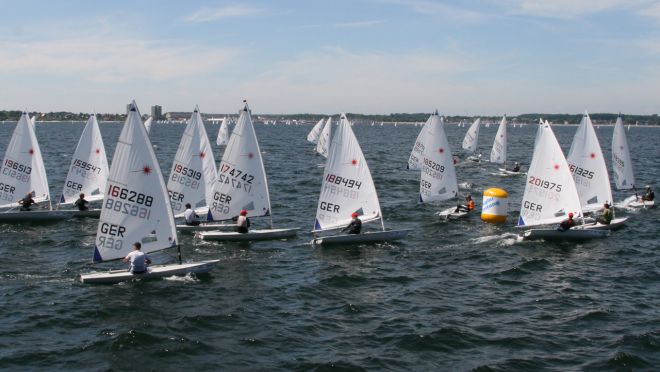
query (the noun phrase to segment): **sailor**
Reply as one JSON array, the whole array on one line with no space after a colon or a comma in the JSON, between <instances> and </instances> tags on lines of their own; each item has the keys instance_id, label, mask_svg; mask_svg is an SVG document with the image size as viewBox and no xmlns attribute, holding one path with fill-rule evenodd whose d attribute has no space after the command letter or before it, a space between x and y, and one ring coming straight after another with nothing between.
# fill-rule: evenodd
<instances>
[{"instance_id":1,"label":"sailor","mask_svg":"<svg viewBox=\"0 0 660 372\"><path fill-rule=\"evenodd\" d=\"M22 199L17 202L21 205L20 211L30 211L33 204L36 204L34 200L32 199L32 195L31 193L27 193L25 197Z\"/></svg>"},{"instance_id":2,"label":"sailor","mask_svg":"<svg viewBox=\"0 0 660 372\"><path fill-rule=\"evenodd\" d=\"M345 232L348 231L348 234L360 234L361 230L362 224L361 220L358 217L358 213L354 212L351 215L352 219L348 226L341 230L341 232Z\"/></svg>"},{"instance_id":3,"label":"sailor","mask_svg":"<svg viewBox=\"0 0 660 372\"><path fill-rule=\"evenodd\" d=\"M473 210L474 210L475 206L474 200L472 198L470 194L468 194L465 199L466 205L458 204L454 212L458 212L462 211L469 212Z\"/></svg>"},{"instance_id":4,"label":"sailor","mask_svg":"<svg viewBox=\"0 0 660 372\"><path fill-rule=\"evenodd\" d=\"M80 211L86 211L90 208L88 206L89 202L86 200L85 199L85 195L84 193L80 193L79 195L79 199L78 199L74 202L74 206L76 206L79 210Z\"/></svg>"},{"instance_id":5,"label":"sailor","mask_svg":"<svg viewBox=\"0 0 660 372\"><path fill-rule=\"evenodd\" d=\"M518 162L515 162L513 167L511 171L514 172L518 172L520 171L520 167Z\"/></svg>"},{"instance_id":6,"label":"sailor","mask_svg":"<svg viewBox=\"0 0 660 372\"><path fill-rule=\"evenodd\" d=\"M571 212L569 212L568 217L568 219L563 220L559 225L557 229L559 231L566 231L575 226L576 224L573 218L574 214Z\"/></svg>"},{"instance_id":7,"label":"sailor","mask_svg":"<svg viewBox=\"0 0 660 372\"><path fill-rule=\"evenodd\" d=\"M643 196L641 197L642 201L653 201L654 199L654 193L650 186L651 185L646 185L646 190Z\"/></svg>"},{"instance_id":8,"label":"sailor","mask_svg":"<svg viewBox=\"0 0 660 372\"><path fill-rule=\"evenodd\" d=\"M185 204L186 209L184 212L185 224L189 226L196 226L200 225L200 221L197 220L198 216L192 209L190 203L186 203L186 206Z\"/></svg>"},{"instance_id":9,"label":"sailor","mask_svg":"<svg viewBox=\"0 0 660 372\"><path fill-rule=\"evenodd\" d=\"M123 258L123 262L130 262L129 272L133 274L143 274L147 272L147 268L151 261L149 257L145 253L141 251L141 243L136 241L133 245L133 251Z\"/></svg>"},{"instance_id":10,"label":"sailor","mask_svg":"<svg viewBox=\"0 0 660 372\"><path fill-rule=\"evenodd\" d=\"M247 233L250 226L250 222L247 216L248 212L244 209L240 211L240 215L238 216L236 224L237 232L240 233Z\"/></svg>"},{"instance_id":11,"label":"sailor","mask_svg":"<svg viewBox=\"0 0 660 372\"><path fill-rule=\"evenodd\" d=\"M610 224L612 219L613 219L613 211L611 207L608 202L604 202L603 209L600 216L598 217L596 222L604 225L608 225Z\"/></svg>"}]
</instances>

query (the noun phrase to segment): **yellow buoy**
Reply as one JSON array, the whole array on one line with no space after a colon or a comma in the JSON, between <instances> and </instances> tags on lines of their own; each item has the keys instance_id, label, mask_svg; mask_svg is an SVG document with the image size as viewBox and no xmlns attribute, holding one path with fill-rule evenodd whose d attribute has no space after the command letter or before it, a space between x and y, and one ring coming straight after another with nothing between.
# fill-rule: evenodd
<instances>
[{"instance_id":1,"label":"yellow buoy","mask_svg":"<svg viewBox=\"0 0 660 372\"><path fill-rule=\"evenodd\" d=\"M481 219L486 222L493 223L502 223L506 221L508 210L508 194L505 190L497 188L491 188L484 191L483 196Z\"/></svg>"}]
</instances>

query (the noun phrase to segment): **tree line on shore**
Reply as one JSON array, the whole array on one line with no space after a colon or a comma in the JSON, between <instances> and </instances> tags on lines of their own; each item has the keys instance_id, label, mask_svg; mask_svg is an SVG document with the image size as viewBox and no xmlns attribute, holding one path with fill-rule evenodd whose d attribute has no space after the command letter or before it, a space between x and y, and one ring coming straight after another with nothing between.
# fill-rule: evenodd
<instances>
[{"instance_id":1,"label":"tree line on shore","mask_svg":"<svg viewBox=\"0 0 660 372\"><path fill-rule=\"evenodd\" d=\"M346 113L353 121L380 122L425 122L430 113L396 113L376 115L353 113ZM540 117L554 123L563 123L576 124L580 122L583 113L568 114L528 113L514 116L507 116L509 122L528 123L536 123ZM41 113L32 112L30 116L37 116L37 121L86 121L90 113L55 112ZM305 121L317 121L329 115L305 113L306 114L258 114L259 118L266 120L274 120L283 119ZM647 115L623 114L624 124L655 125L660 125L660 119L657 114ZM590 113L593 123L614 123L619 114L613 113ZM17 110L0 111L0 121L18 121L23 112ZM100 113L96 115L100 121L115 121L122 122L127 118L125 114ZM470 121L474 119L476 116L445 116L448 122ZM502 116L481 116L482 120L499 121ZM205 114L206 117L221 117L227 114Z\"/></svg>"}]
</instances>

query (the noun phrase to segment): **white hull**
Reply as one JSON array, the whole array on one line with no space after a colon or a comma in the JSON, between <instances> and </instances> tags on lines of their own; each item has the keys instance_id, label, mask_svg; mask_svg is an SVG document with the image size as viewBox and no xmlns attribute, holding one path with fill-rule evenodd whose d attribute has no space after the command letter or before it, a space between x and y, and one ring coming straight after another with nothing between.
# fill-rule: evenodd
<instances>
[{"instance_id":1,"label":"white hull","mask_svg":"<svg viewBox=\"0 0 660 372\"><path fill-rule=\"evenodd\" d=\"M236 224L211 223L210 223L202 223L196 226L181 224L176 224L176 229L181 232L191 232L202 231L235 230Z\"/></svg>"},{"instance_id":2,"label":"white hull","mask_svg":"<svg viewBox=\"0 0 660 372\"><path fill-rule=\"evenodd\" d=\"M621 218L615 218L609 223L611 224L604 224L598 223L583 225L584 229L599 230L614 230L623 227L623 226L628 219L628 217L625 217Z\"/></svg>"},{"instance_id":3,"label":"white hull","mask_svg":"<svg viewBox=\"0 0 660 372\"><path fill-rule=\"evenodd\" d=\"M469 212L462 210L458 212L455 212L456 208L457 207L452 207L436 213L441 219L458 219L466 217L469 215Z\"/></svg>"},{"instance_id":4,"label":"white hull","mask_svg":"<svg viewBox=\"0 0 660 372\"><path fill-rule=\"evenodd\" d=\"M522 236L524 240L530 240L541 239L555 241L581 241L599 238L606 238L609 234L609 230L586 229L578 228L572 228L566 231L559 231L555 229L531 229L523 232Z\"/></svg>"},{"instance_id":5,"label":"white hull","mask_svg":"<svg viewBox=\"0 0 660 372\"><path fill-rule=\"evenodd\" d=\"M336 235L316 238L312 240L312 244L342 244L365 243L379 242L393 240L403 239L412 230L406 229L402 230L393 230L383 231L367 232L359 234L352 234Z\"/></svg>"},{"instance_id":6,"label":"white hull","mask_svg":"<svg viewBox=\"0 0 660 372\"><path fill-rule=\"evenodd\" d=\"M524 175L527 173L520 171L516 172L502 168L498 168L500 175L505 176L511 176Z\"/></svg>"},{"instance_id":7,"label":"white hull","mask_svg":"<svg viewBox=\"0 0 660 372\"><path fill-rule=\"evenodd\" d=\"M194 212L199 216L205 220L203 221L206 221L206 217L209 211L209 207L208 206L204 206L202 207L196 208ZM183 219L184 217L184 212L182 212L174 215L175 219Z\"/></svg>"},{"instance_id":8,"label":"white hull","mask_svg":"<svg viewBox=\"0 0 660 372\"><path fill-rule=\"evenodd\" d=\"M179 264L159 265L150 266L148 272L143 274L133 274L125 270L115 270L104 272L98 272L86 274L82 274L77 278L83 283L116 283L136 279L150 279L166 277L176 275L185 275L189 273L205 273L210 271L220 260L208 260L206 261Z\"/></svg>"},{"instance_id":9,"label":"white hull","mask_svg":"<svg viewBox=\"0 0 660 372\"><path fill-rule=\"evenodd\" d=\"M14 210L12 211L0 213L0 222L42 222L66 220L73 217L72 213L65 211L38 210L26 211Z\"/></svg>"},{"instance_id":10,"label":"white hull","mask_svg":"<svg viewBox=\"0 0 660 372\"><path fill-rule=\"evenodd\" d=\"M637 196L633 195L625 199L622 204L626 206L626 207L635 208L653 208L655 205L655 201L642 201L640 197L639 199Z\"/></svg>"},{"instance_id":11,"label":"white hull","mask_svg":"<svg viewBox=\"0 0 660 372\"><path fill-rule=\"evenodd\" d=\"M281 239L293 237L297 235L298 228L294 228L290 229L273 229L251 230L247 233L213 231L205 232L200 232L199 235L203 240L220 241L245 241L266 240Z\"/></svg>"}]
</instances>

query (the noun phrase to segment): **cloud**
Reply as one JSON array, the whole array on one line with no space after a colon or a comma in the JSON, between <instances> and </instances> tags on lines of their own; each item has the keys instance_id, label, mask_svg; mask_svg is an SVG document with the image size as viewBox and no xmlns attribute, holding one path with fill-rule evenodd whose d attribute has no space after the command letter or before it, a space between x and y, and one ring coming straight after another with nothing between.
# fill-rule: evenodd
<instances>
[{"instance_id":1,"label":"cloud","mask_svg":"<svg viewBox=\"0 0 660 372\"><path fill-rule=\"evenodd\" d=\"M442 15L454 19L465 21L481 21L486 19L489 16L479 11L470 10L462 7L455 6L440 2L425 0L379 0L380 2L404 6L409 8L415 12L426 15Z\"/></svg>"},{"instance_id":2,"label":"cloud","mask_svg":"<svg viewBox=\"0 0 660 372\"><path fill-rule=\"evenodd\" d=\"M231 5L214 8L210 8L206 7L198 10L184 18L184 21L196 23L216 21L221 19L233 17L242 17L249 16L261 13L261 9L249 5L241 4L239 5Z\"/></svg>"},{"instance_id":3,"label":"cloud","mask_svg":"<svg viewBox=\"0 0 660 372\"><path fill-rule=\"evenodd\" d=\"M386 22L385 20L364 20L362 21L344 22L340 23L322 24L313 24L302 26L304 28L366 28L382 24Z\"/></svg>"},{"instance_id":4,"label":"cloud","mask_svg":"<svg viewBox=\"0 0 660 372\"><path fill-rule=\"evenodd\" d=\"M641 8L637 12L638 15L654 18L660 20L660 3L654 3L649 6Z\"/></svg>"},{"instance_id":5,"label":"cloud","mask_svg":"<svg viewBox=\"0 0 660 372\"><path fill-rule=\"evenodd\" d=\"M99 37L91 37L86 39L70 39L47 41L26 42L22 43L0 41L0 71L13 74L36 75L44 74L50 77L70 77L76 80L84 80L96 83L118 83L134 79L144 79L154 81L163 81L204 74L219 70L230 60L237 56L240 52L234 49L204 48L173 42L127 39L110 39Z\"/></svg>"},{"instance_id":6,"label":"cloud","mask_svg":"<svg viewBox=\"0 0 660 372\"><path fill-rule=\"evenodd\" d=\"M608 11L634 9L646 4L648 4L649 0L549 0L512 0L505 4L509 9L511 14L522 15L528 15L547 18L574 19L583 16Z\"/></svg>"}]
</instances>

